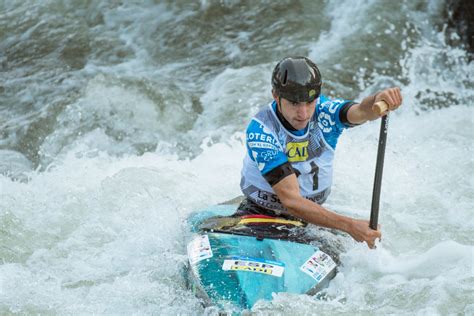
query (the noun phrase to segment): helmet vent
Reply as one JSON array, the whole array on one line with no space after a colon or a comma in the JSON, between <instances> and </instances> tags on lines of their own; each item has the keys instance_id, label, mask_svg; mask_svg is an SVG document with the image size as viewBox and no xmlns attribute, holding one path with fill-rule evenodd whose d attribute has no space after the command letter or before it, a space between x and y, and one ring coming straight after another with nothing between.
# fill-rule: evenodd
<instances>
[{"instance_id":1,"label":"helmet vent","mask_svg":"<svg viewBox=\"0 0 474 316\"><path fill-rule=\"evenodd\" d=\"M287 57L280 61L275 67L272 74L272 88L276 95L287 100L302 102L312 102L321 94L321 75L316 65L312 61L305 57Z\"/></svg>"},{"instance_id":2,"label":"helmet vent","mask_svg":"<svg viewBox=\"0 0 474 316\"><path fill-rule=\"evenodd\" d=\"M287 84L288 70L285 70L284 75L282 82L283 85L285 86Z\"/></svg>"}]
</instances>

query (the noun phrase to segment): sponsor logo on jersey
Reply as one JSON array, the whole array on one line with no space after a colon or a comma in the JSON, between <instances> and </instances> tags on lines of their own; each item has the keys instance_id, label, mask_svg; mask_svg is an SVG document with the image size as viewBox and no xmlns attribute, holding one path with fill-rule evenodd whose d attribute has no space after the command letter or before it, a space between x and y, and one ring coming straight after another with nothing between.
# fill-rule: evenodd
<instances>
[{"instance_id":1,"label":"sponsor logo on jersey","mask_svg":"<svg viewBox=\"0 0 474 316\"><path fill-rule=\"evenodd\" d=\"M323 132L323 133L327 133L331 132L336 124L332 119L330 115L326 113L322 112L321 112L318 117L318 125Z\"/></svg>"},{"instance_id":2,"label":"sponsor logo on jersey","mask_svg":"<svg viewBox=\"0 0 474 316\"><path fill-rule=\"evenodd\" d=\"M254 148L269 149L274 150L278 150L278 149L275 145L265 142L248 142L248 146L252 149Z\"/></svg>"},{"instance_id":3,"label":"sponsor logo on jersey","mask_svg":"<svg viewBox=\"0 0 474 316\"><path fill-rule=\"evenodd\" d=\"M291 142L287 143L286 148L286 154L288 158L289 162L299 162L306 161L308 158L308 141L303 141L305 142Z\"/></svg>"},{"instance_id":4,"label":"sponsor logo on jersey","mask_svg":"<svg viewBox=\"0 0 474 316\"><path fill-rule=\"evenodd\" d=\"M278 141L271 135L262 133L254 132L249 132L251 133L247 133L247 141L250 142L265 142L270 144L277 145L278 143Z\"/></svg>"}]
</instances>

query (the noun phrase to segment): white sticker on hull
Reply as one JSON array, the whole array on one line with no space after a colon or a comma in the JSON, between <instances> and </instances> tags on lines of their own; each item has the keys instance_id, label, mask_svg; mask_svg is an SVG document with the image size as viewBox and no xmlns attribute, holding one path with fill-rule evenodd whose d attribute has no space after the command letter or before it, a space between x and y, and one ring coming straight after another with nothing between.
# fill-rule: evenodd
<instances>
[{"instance_id":1,"label":"white sticker on hull","mask_svg":"<svg viewBox=\"0 0 474 316\"><path fill-rule=\"evenodd\" d=\"M284 270L284 264L280 262L266 260L264 259L244 257L232 257L232 259L228 259L224 261L222 269L226 271L245 271L249 272L260 273L270 275L277 277L282 277Z\"/></svg>"},{"instance_id":2,"label":"white sticker on hull","mask_svg":"<svg viewBox=\"0 0 474 316\"><path fill-rule=\"evenodd\" d=\"M307 274L317 281L321 281L325 277L336 267L336 264L331 257L322 251L318 250L300 267L300 270Z\"/></svg>"},{"instance_id":3,"label":"white sticker on hull","mask_svg":"<svg viewBox=\"0 0 474 316\"><path fill-rule=\"evenodd\" d=\"M205 259L211 258L213 255L209 240L208 235L202 235L198 236L190 242L187 247L187 251L189 260L189 262L193 265Z\"/></svg>"}]
</instances>

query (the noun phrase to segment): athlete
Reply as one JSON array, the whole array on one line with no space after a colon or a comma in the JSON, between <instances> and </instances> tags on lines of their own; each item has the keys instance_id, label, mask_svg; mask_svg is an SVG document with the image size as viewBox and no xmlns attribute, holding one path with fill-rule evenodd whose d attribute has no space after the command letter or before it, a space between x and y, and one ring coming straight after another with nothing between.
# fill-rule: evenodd
<instances>
[{"instance_id":1,"label":"athlete","mask_svg":"<svg viewBox=\"0 0 474 316\"><path fill-rule=\"evenodd\" d=\"M329 196L332 182L334 155L338 139L344 129L360 125L368 121L374 120L398 108L403 103L399 87L386 89L365 98L360 103L341 99L331 99L321 94L322 79L319 69L312 61L305 57L286 57L277 64L272 75L272 86L273 102L259 111L251 120L246 131L246 141L247 153L245 157L242 172L241 186L245 199L238 208L236 215L260 214L265 215L300 219L305 222L346 232L359 242L366 242L370 248L374 247L375 240L381 237L380 227L376 230L369 229L369 221L352 218L335 213L321 206ZM379 115L373 109L374 103L384 100L388 105L388 110Z\"/></svg>"}]
</instances>

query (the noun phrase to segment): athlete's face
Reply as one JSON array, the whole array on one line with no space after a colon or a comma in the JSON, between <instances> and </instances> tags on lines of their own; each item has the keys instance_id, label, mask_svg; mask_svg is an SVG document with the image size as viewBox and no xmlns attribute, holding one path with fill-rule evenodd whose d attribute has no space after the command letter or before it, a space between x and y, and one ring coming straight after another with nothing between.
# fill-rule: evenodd
<instances>
[{"instance_id":1,"label":"athlete's face","mask_svg":"<svg viewBox=\"0 0 474 316\"><path fill-rule=\"evenodd\" d=\"M315 109L316 99L311 102L293 102L283 98L281 98L280 110L283 116L294 128L298 130L306 128L308 124L314 113ZM278 104L279 100L277 96L276 101Z\"/></svg>"}]
</instances>

